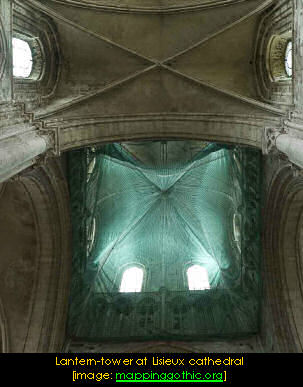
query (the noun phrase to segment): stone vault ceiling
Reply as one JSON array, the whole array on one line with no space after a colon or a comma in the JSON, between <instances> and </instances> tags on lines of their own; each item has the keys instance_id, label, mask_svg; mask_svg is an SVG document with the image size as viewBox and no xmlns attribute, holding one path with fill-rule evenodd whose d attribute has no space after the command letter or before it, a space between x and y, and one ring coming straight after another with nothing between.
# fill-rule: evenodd
<instances>
[{"instance_id":1,"label":"stone vault ceiling","mask_svg":"<svg viewBox=\"0 0 303 387\"><path fill-rule=\"evenodd\" d=\"M131 5L127 12L114 12L90 1L80 3L76 1L27 0L29 3L47 14L56 22L61 48L62 71L55 98L47 108L40 109L36 114L37 118L57 119L64 120L82 116L169 113L179 112L188 113L236 114L253 114L261 117L265 114L274 117L282 114L281 110L258 100L255 84L253 67L254 53L254 40L261 12L273 2L263 0L214 2L211 8L208 2L195 3L198 8L193 12L168 12L166 2L154 3L160 12L135 12ZM151 6L152 2L145 4Z\"/></svg>"}]
</instances>

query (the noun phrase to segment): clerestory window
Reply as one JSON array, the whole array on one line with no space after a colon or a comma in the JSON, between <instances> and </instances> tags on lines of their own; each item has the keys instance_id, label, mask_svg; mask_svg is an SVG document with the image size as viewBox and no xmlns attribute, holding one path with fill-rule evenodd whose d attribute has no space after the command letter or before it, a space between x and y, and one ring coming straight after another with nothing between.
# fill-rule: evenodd
<instances>
[{"instance_id":1,"label":"clerestory window","mask_svg":"<svg viewBox=\"0 0 303 387\"><path fill-rule=\"evenodd\" d=\"M17 38L13 38L12 42L13 46L13 77L27 78L31 75L33 66L33 61L32 52L29 44L25 41L21 39Z\"/></svg>"},{"instance_id":2,"label":"clerestory window","mask_svg":"<svg viewBox=\"0 0 303 387\"><path fill-rule=\"evenodd\" d=\"M285 52L285 70L288 76L288 77L292 77L292 41L288 41Z\"/></svg>"},{"instance_id":3,"label":"clerestory window","mask_svg":"<svg viewBox=\"0 0 303 387\"><path fill-rule=\"evenodd\" d=\"M188 286L189 290L201 290L210 289L210 287L207 270L203 267L199 265L193 265L187 269L187 274Z\"/></svg>"},{"instance_id":4,"label":"clerestory window","mask_svg":"<svg viewBox=\"0 0 303 387\"><path fill-rule=\"evenodd\" d=\"M293 66L292 53L293 47L291 37L290 38L291 32L281 35L274 35L270 40L268 45L267 60L268 67L271 80L275 82L281 82L288 81L292 78L293 74Z\"/></svg>"},{"instance_id":5,"label":"clerestory window","mask_svg":"<svg viewBox=\"0 0 303 387\"><path fill-rule=\"evenodd\" d=\"M120 292L141 292L143 280L143 274L144 276L143 269L142 269L136 266L127 269L123 272L120 288Z\"/></svg>"}]
</instances>

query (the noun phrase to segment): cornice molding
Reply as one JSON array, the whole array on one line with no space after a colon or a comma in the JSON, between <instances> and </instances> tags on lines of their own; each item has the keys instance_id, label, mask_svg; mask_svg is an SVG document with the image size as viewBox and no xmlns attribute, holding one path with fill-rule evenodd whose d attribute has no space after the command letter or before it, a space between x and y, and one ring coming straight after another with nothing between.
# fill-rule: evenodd
<instances>
[{"instance_id":1,"label":"cornice molding","mask_svg":"<svg viewBox=\"0 0 303 387\"><path fill-rule=\"evenodd\" d=\"M72 6L80 8L106 12L123 13L153 14L171 14L189 12L194 12L211 8L233 5L234 4L246 2L250 0L193 0L186 2L183 0L174 0L174 4L164 4L170 2L158 0L159 5L153 5L150 0L150 5L142 6L141 1L131 0L125 0L123 5L115 4L114 0L105 1L107 0L100 1L92 0L53 0L53 2L63 5ZM270 4L274 2L274 0L265 0L264 3Z\"/></svg>"},{"instance_id":2,"label":"cornice molding","mask_svg":"<svg viewBox=\"0 0 303 387\"><path fill-rule=\"evenodd\" d=\"M162 138L171 139L180 139L205 140L239 144L261 148L261 137L264 126L272 124L276 121L277 128L280 124L280 119L270 117L265 115L261 117L242 115L235 115L192 113L168 113L157 113L130 115L106 116L87 116L79 118L57 119L50 121L45 124L45 130L52 130L57 131L58 155L61 152L76 148L113 141L123 141L149 139L158 139Z\"/></svg>"}]
</instances>

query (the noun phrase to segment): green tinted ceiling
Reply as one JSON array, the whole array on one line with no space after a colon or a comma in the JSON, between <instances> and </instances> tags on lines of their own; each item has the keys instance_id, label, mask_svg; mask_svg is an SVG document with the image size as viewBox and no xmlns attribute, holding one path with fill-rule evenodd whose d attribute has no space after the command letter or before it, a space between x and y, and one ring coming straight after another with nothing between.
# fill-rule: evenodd
<instances>
[{"instance_id":1,"label":"green tinted ceiling","mask_svg":"<svg viewBox=\"0 0 303 387\"><path fill-rule=\"evenodd\" d=\"M260 152L251 149L188 141L155 141L152 142L116 144L70 152L68 159L72 209L74 254L73 259L73 274L69 316L68 333L73 336L95 340L127 338L185 338L226 337L254 333L258 330L260 285L259 276L260 248L259 243L259 214ZM141 266L145 272L142 293L120 294L119 289L123 271L133 265ZM188 291L186 269L192 264L199 264L207 269L211 289L200 291Z\"/></svg>"}]
</instances>

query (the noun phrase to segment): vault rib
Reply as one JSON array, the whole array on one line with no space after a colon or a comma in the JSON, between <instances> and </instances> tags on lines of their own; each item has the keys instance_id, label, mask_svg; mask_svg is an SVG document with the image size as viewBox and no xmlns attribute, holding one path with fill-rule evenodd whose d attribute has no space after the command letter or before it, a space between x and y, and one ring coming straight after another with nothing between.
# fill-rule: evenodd
<instances>
[{"instance_id":1,"label":"vault rib","mask_svg":"<svg viewBox=\"0 0 303 387\"><path fill-rule=\"evenodd\" d=\"M174 55L165 59L161 61L155 58L147 57L142 54L135 51L119 44L109 39L103 35L94 32L76 23L71 20L66 18L55 11L44 5L43 5L35 0L28 0L28 1L47 14L52 17L66 24L68 24L94 37L114 46L135 56L150 62L154 64L164 64L171 60L175 59L180 56L185 54L195 48L199 46L218 35L223 33L229 29L242 22L265 9L274 1L272 0L265 0L262 4L258 6L252 11L246 14L235 21L226 25L222 28L214 33L202 38L202 39L185 49L180 51Z\"/></svg>"},{"instance_id":2,"label":"vault rib","mask_svg":"<svg viewBox=\"0 0 303 387\"><path fill-rule=\"evenodd\" d=\"M114 250L128 235L143 219L158 202L158 198L156 198L150 206L146 210L141 216L137 217L134 221L129 224L127 229L118 236L110 248L106 253L105 257L103 257L102 262L98 261L98 268L94 276L94 278L88 290L87 295L82 305L82 309L79 315L82 316L85 314L88 304L89 300L93 293L95 284L98 278L100 272L103 266L106 262ZM79 333L83 323L83 318L79 318L79 322L75 333Z\"/></svg>"},{"instance_id":3,"label":"vault rib","mask_svg":"<svg viewBox=\"0 0 303 387\"><path fill-rule=\"evenodd\" d=\"M181 56L196 48L210 40L230 29L246 20L258 13L262 11L269 6L272 2L272 0L267 0L267 1L263 3L252 11L233 22L224 26L224 27L217 31L203 38L197 42L185 49L168 58L163 60L162 63L164 64Z\"/></svg>"},{"instance_id":4,"label":"vault rib","mask_svg":"<svg viewBox=\"0 0 303 387\"><path fill-rule=\"evenodd\" d=\"M218 31L204 38L198 42L181 51L173 56L160 61L154 58L148 58L99 34L93 32L68 19L46 6L34 0L28 0L30 4L34 5L39 9L57 20L72 26L90 35L122 50L138 58L148 61L150 64L142 70L133 73L121 79L115 81L91 93L76 98L56 108L52 111L36 115L38 119L42 119L53 115L59 112L67 109L74 105L100 95L109 91L116 87L121 85L150 71L157 67L162 68L177 76L184 78L200 86L206 87L245 103L247 103L256 107L276 114L283 115L284 111L263 102L260 102L254 99L243 96L235 92L216 87L208 82L202 81L196 78L183 73L165 64L171 60L175 59L182 55L201 45L212 38L224 32L268 7L272 2L272 0L267 0L250 12L237 20L227 25Z\"/></svg>"},{"instance_id":5,"label":"vault rib","mask_svg":"<svg viewBox=\"0 0 303 387\"><path fill-rule=\"evenodd\" d=\"M140 54L133 50L119 44L115 42L100 34L95 33L92 31L82 26L63 16L55 11L44 5L35 0L28 0L28 2L49 16L55 19L60 22L64 23L73 27L83 32L107 43L139 58L143 59L151 63L157 63L157 61L151 58L146 57L142 54Z\"/></svg>"},{"instance_id":6,"label":"vault rib","mask_svg":"<svg viewBox=\"0 0 303 387\"><path fill-rule=\"evenodd\" d=\"M276 114L283 115L286 113L282 110L277 108L270 105L242 95L232 91L220 88L210 83L205 81L201 81L201 80L191 76L172 68L172 67L162 64L161 67L174 74L178 76L194 83L200 86L208 88L216 91L220 93L241 101L248 104L253 105L259 108Z\"/></svg>"},{"instance_id":7,"label":"vault rib","mask_svg":"<svg viewBox=\"0 0 303 387\"><path fill-rule=\"evenodd\" d=\"M61 111L63 111L77 104L92 98L98 96L126 83L152 70L159 66L156 64L154 64L134 73L131 74L125 77L112 82L105 86L100 88L96 91L77 97L70 101L56 108L55 110L37 115L39 119L48 117L53 115Z\"/></svg>"}]
</instances>

